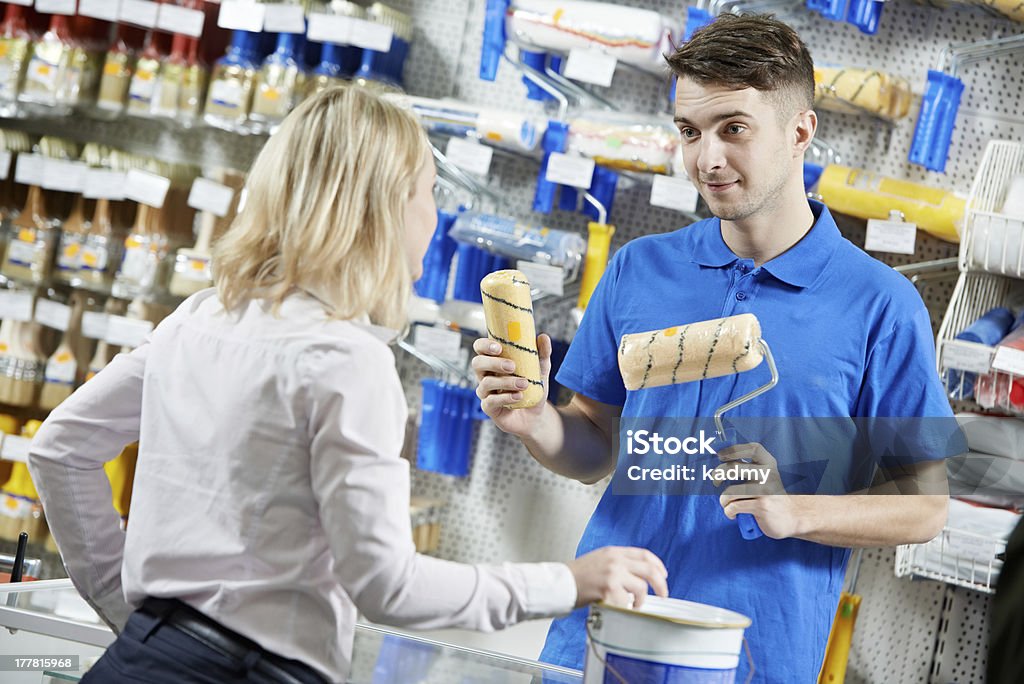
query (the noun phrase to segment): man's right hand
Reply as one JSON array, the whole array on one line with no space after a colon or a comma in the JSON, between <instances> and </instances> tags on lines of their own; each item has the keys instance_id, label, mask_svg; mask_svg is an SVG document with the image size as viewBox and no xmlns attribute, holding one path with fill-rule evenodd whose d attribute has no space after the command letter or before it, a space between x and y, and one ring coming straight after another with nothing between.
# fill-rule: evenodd
<instances>
[{"instance_id":1,"label":"man's right hand","mask_svg":"<svg viewBox=\"0 0 1024 684\"><path fill-rule=\"evenodd\" d=\"M641 607L649 584L658 596L668 597L667 571L661 560L649 550L635 547L604 547L581 556L568 564L577 584L577 608L600 600L621 607Z\"/></svg>"},{"instance_id":2,"label":"man's right hand","mask_svg":"<svg viewBox=\"0 0 1024 684\"><path fill-rule=\"evenodd\" d=\"M541 376L545 394L544 399L531 408L509 409L508 405L522 399L522 392L527 386L526 381L514 376L516 369L513 361L500 357L501 345L496 341L485 338L477 339L472 346L476 354L470 363L478 379L477 395L481 400L482 409L502 431L521 437L529 435L537 425L546 406L552 347L549 335L541 334L537 339Z\"/></svg>"}]
</instances>

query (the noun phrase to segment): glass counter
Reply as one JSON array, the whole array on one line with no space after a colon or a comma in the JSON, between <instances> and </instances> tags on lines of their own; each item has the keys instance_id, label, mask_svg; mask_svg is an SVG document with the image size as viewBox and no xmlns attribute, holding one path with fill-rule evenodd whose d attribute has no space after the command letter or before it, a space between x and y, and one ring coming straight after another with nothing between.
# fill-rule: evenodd
<instances>
[{"instance_id":1,"label":"glass counter","mask_svg":"<svg viewBox=\"0 0 1024 684\"><path fill-rule=\"evenodd\" d=\"M399 633L380 626L357 624L355 634L350 684L427 684L456 682L462 684L576 684L583 682L581 672L491 652L465 648ZM78 655L82 663L97 656L115 637L100 620L67 579L23 583L0 593L0 645L9 640L3 626L13 634L39 635L48 641L42 645L17 645L18 649L33 648L32 655ZM37 672L30 678L16 680L53 684L78 681L82 672Z\"/></svg>"}]
</instances>

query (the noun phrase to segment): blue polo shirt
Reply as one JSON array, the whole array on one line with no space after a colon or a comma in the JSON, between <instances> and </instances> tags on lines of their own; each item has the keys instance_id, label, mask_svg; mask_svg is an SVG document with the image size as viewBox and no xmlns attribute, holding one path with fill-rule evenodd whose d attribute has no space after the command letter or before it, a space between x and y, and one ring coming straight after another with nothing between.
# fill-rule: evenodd
<instances>
[{"instance_id":1,"label":"blue polo shirt","mask_svg":"<svg viewBox=\"0 0 1024 684\"><path fill-rule=\"evenodd\" d=\"M590 302L580 328L557 375L558 382L591 399L623 407L623 416L710 416L714 409L767 382L764 365L749 372L702 381L636 391L625 390L617 365L617 346L622 336L748 312L756 314L773 351L781 379L776 387L728 415L842 417L951 417L951 411L935 369L934 346L927 309L910 281L843 238L828 210L820 203L810 202L816 220L811 230L791 249L759 267L734 255L722 239L719 219L708 219L671 233L634 239L615 254ZM609 545L646 547L661 557L669 571L670 596L724 607L749 616L754 622L746 632L756 669L756 682L816 682L850 551L796 539L743 539L714 496L616 495L613 480L588 523L576 555ZM585 608L552 624L541 660L582 669L585 647ZM748 666L742 657L737 681L745 681ZM945 454L916 454L916 458L942 458Z\"/></svg>"}]
</instances>

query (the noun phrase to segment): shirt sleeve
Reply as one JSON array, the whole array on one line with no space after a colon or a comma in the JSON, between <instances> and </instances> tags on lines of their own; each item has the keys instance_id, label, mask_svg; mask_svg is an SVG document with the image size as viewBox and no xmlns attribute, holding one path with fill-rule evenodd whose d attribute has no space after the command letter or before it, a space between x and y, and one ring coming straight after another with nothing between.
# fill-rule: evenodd
<instances>
[{"instance_id":1,"label":"shirt sleeve","mask_svg":"<svg viewBox=\"0 0 1024 684\"><path fill-rule=\"evenodd\" d=\"M923 304L916 303L913 309L897 319L869 351L865 374L855 410L863 430L867 430L873 453L883 467L892 468L920 461L943 459L957 454L966 448L966 443L953 415L936 368L934 345L928 313Z\"/></svg>"},{"instance_id":2,"label":"shirt sleeve","mask_svg":"<svg viewBox=\"0 0 1024 684\"><path fill-rule=\"evenodd\" d=\"M42 502L49 527L60 551L70 578L82 596L116 632L120 631L133 609L124 598L121 582L124 536L120 528L120 517L113 505L111 488L103 464L117 457L125 446L139 439L143 379L150 346L148 341L130 353L117 355L110 364L52 411L33 439L28 459L29 468Z\"/></svg>"},{"instance_id":3,"label":"shirt sleeve","mask_svg":"<svg viewBox=\"0 0 1024 684\"><path fill-rule=\"evenodd\" d=\"M599 282L588 304L578 330L572 341L556 377L557 381L564 386L591 399L612 405L623 406L626 399L626 392L618 366L618 340L614 324L616 284L624 255L628 249L624 248L616 252Z\"/></svg>"},{"instance_id":4,"label":"shirt sleeve","mask_svg":"<svg viewBox=\"0 0 1024 684\"><path fill-rule=\"evenodd\" d=\"M575 581L566 565L559 563L467 565L416 554L409 515L410 480L408 463L400 457L406 413L405 399L391 352L384 345L350 351L311 351L302 366L310 389L311 479L323 526L331 547L336 578L361 612L371 621L423 629L447 627L496 630L526 619L570 613L576 601Z\"/></svg>"}]
</instances>

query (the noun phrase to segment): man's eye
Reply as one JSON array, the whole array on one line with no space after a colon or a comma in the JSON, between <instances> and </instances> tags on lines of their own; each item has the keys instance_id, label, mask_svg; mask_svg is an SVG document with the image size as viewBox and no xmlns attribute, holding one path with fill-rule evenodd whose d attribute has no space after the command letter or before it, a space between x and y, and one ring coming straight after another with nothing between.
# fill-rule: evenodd
<instances>
[{"instance_id":1,"label":"man's eye","mask_svg":"<svg viewBox=\"0 0 1024 684\"><path fill-rule=\"evenodd\" d=\"M741 125L737 124L732 124L727 127L728 132L731 134L738 134L744 131L745 127Z\"/></svg>"},{"instance_id":2,"label":"man's eye","mask_svg":"<svg viewBox=\"0 0 1024 684\"><path fill-rule=\"evenodd\" d=\"M697 131L694 129L689 127L685 127L679 130L683 138L693 138L697 136Z\"/></svg>"}]
</instances>

